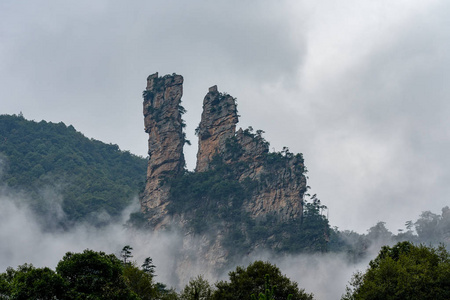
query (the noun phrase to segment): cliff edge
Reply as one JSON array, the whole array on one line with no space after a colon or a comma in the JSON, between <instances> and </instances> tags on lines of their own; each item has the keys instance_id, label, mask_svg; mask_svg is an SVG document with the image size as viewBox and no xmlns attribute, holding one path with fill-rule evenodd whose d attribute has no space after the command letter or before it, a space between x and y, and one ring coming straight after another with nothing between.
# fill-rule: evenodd
<instances>
[{"instance_id":1,"label":"cliff edge","mask_svg":"<svg viewBox=\"0 0 450 300\"><path fill-rule=\"evenodd\" d=\"M183 77L179 75L167 75L161 78L156 73L151 75L147 79L147 86L143 94L144 101L143 108L145 131L149 135L148 144L148 153L149 157L146 183L144 191L141 196L141 209L149 216L149 220L154 226L158 227L162 225L167 214L166 207L169 201L169 186L164 184L162 181L179 176L184 171L185 161L183 151L183 146L185 142L185 138L183 132L183 122L181 116L184 110L181 105L181 99L183 92Z\"/></svg>"},{"instance_id":2,"label":"cliff edge","mask_svg":"<svg viewBox=\"0 0 450 300\"><path fill-rule=\"evenodd\" d=\"M284 252L295 248L294 244L302 233L301 227L303 214L303 197L307 189L304 163L302 155L290 153L287 147L280 152L269 152L269 143L262 137L263 131L259 130L236 128L238 121L236 99L225 93L219 92L217 86L212 86L204 98L201 120L196 132L198 139L198 148L196 168L193 173L184 169L183 146L186 142L182 117L184 110L181 105L183 77L175 74L161 77L156 73L148 77L143 97L145 131L149 134L149 157L146 186L140 198L142 211L148 226L154 230L177 228L184 234L183 247L197 247L197 252L214 270L224 266L228 260L239 253L248 253L257 249L268 249ZM186 263L190 259L181 259L180 266Z\"/></svg>"}]
</instances>

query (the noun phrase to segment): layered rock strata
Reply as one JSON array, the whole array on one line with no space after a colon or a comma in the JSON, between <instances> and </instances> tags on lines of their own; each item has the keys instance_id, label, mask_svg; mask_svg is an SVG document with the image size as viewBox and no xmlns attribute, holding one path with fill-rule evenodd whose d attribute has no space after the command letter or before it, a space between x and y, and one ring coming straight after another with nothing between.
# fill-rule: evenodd
<instances>
[{"instance_id":1,"label":"layered rock strata","mask_svg":"<svg viewBox=\"0 0 450 300\"><path fill-rule=\"evenodd\" d=\"M213 169L213 160L218 159L234 168L234 178L240 182L250 180L258 182L258 187L252 192L252 196L243 204L243 209L249 212L253 218L257 219L273 213L282 221L301 217L303 193L307 190L302 155L294 155L286 151L282 153L269 153L269 143L262 138L260 130L254 133L250 130L236 129L238 118L236 102L232 96L218 92L217 86L212 86L204 98L201 121L197 129L199 140L197 157L196 172L203 172ZM158 228L168 223L171 217L166 208L170 201L170 185L165 183L168 179L177 177L183 173L185 162L183 152L184 138L182 114L184 109L180 105L183 92L183 77L179 75L167 75L161 78L157 73L147 77L147 87L143 94L144 98L143 107L145 130L149 135L148 145L149 157L146 186L141 198L141 207L152 225Z\"/></svg>"},{"instance_id":2,"label":"layered rock strata","mask_svg":"<svg viewBox=\"0 0 450 300\"><path fill-rule=\"evenodd\" d=\"M148 153L149 157L145 189L140 198L142 211L151 216L150 221L158 227L168 212L165 209L168 203L169 190L169 186L162 184L163 180L175 177L182 173L184 169L185 163L183 148L185 141L183 130L183 122L181 117L183 110L180 104L183 91L183 77L179 75L167 75L161 78L157 73L150 75L147 79L147 85L146 89L143 93L143 108L145 132L149 134L148 145Z\"/></svg>"},{"instance_id":3,"label":"layered rock strata","mask_svg":"<svg viewBox=\"0 0 450 300\"><path fill-rule=\"evenodd\" d=\"M200 124L197 129L197 134L199 138L196 169L197 172L202 172L206 171L210 168L210 164L214 157L219 154L224 153L226 141L235 135L236 125L238 122L238 118L235 99L229 95L219 93L216 85L208 89L209 91L203 100L203 110Z\"/></svg>"},{"instance_id":4,"label":"layered rock strata","mask_svg":"<svg viewBox=\"0 0 450 300\"><path fill-rule=\"evenodd\" d=\"M214 167L212 163L213 159L221 158L224 163L234 167L236 179L242 182L248 179L259 182L258 187L249 200L244 203L244 209L250 212L253 218L263 217L269 213L277 215L281 220L286 220L300 217L302 213L302 203L303 195L306 189L306 180L303 174L304 170L303 160L300 155L294 155L286 151L282 154L269 154L269 143L262 138L262 131L253 132L248 129L244 130L240 128L236 133L236 125L238 121L237 107L234 98L227 94L223 94L218 91L217 86L212 86L203 101L203 113L197 132L199 139L199 148L197 156L196 172L208 171Z\"/></svg>"},{"instance_id":5,"label":"layered rock strata","mask_svg":"<svg viewBox=\"0 0 450 300\"><path fill-rule=\"evenodd\" d=\"M303 206L303 196L306 190L305 170L301 154L294 155L286 149L278 153L269 153L269 144L262 136L262 131L254 132L250 129L240 129L236 131L238 120L236 101L232 96L219 92L216 85L210 88L203 101L203 110L200 123L196 131L199 138L196 168L195 172L186 172L183 151L184 139L182 115L184 111L181 104L183 77L179 75L167 75L159 78L157 73L148 77L146 89L143 94L144 100L143 107L145 130L149 135L148 146L149 159L145 189L140 197L142 210L151 229L178 228L183 234L175 269L180 278L189 279L185 271L190 270L196 262L203 266L209 266L208 272L212 274L225 266L237 247L250 251L260 248L279 248L286 239L292 239L289 232L285 232L279 237L277 229L287 224L293 224L298 227L301 221ZM173 196L177 183L181 186L182 194L177 190L179 197Z\"/></svg>"}]
</instances>

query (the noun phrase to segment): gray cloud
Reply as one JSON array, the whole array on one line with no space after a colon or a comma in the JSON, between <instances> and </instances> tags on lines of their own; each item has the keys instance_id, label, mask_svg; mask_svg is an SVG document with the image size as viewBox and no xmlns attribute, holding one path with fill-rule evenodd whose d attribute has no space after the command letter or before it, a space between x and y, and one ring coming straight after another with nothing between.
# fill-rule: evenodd
<instances>
[{"instance_id":1,"label":"gray cloud","mask_svg":"<svg viewBox=\"0 0 450 300\"><path fill-rule=\"evenodd\" d=\"M119 255L124 245L131 245L133 249L133 261L141 264L147 256L152 258L156 266L156 280L180 290L188 283L189 279L201 274L213 284L218 280L228 280L228 272L216 274L198 257L194 254L195 250L190 249L180 252L181 247L186 247L186 241L194 248L204 242L200 237L192 237L191 241L183 240L186 236L175 233L158 233L127 230L122 225L129 213L138 209L137 201L125 211L121 221L102 228L97 228L87 225L78 224L66 232L53 232L42 229L39 219L31 211L27 206L26 195L11 190L4 187L0 190L0 246L0 272L4 272L7 267L16 267L25 263L31 263L38 268L46 266L54 269L66 252L81 252L85 249L91 249ZM358 269L363 270L367 264L367 260L356 265L348 263L344 255L331 254L315 255L277 256L264 252L250 254L239 259L235 264L245 266L256 260L269 261L279 267L284 274L294 281L299 283L299 287L315 294L316 299L335 299L344 293L344 289L352 274ZM229 269L235 270L235 265ZM188 266L187 270L182 268Z\"/></svg>"},{"instance_id":2,"label":"gray cloud","mask_svg":"<svg viewBox=\"0 0 450 300\"><path fill-rule=\"evenodd\" d=\"M126 245L134 246L133 259L140 265L146 257L152 257L157 267L159 281L169 284L176 284L172 271L180 238L176 233L163 235L149 232L145 233L126 230L122 224L129 213L137 208L137 202L124 213L124 219L117 223L101 228L97 228L87 225L79 224L66 232L54 232L42 229L41 223L26 205L25 195L21 195L3 188L0 195L0 238L2 242L0 246L0 272L4 272L9 265L14 268L25 263L31 263L37 267L47 266L54 269L66 252L81 252L85 249L91 249L119 255L122 248Z\"/></svg>"},{"instance_id":3,"label":"gray cloud","mask_svg":"<svg viewBox=\"0 0 450 300\"><path fill-rule=\"evenodd\" d=\"M145 88L145 76L157 71L161 74L176 72L185 76L184 95L188 137L195 145L186 149L189 167L194 167L196 138L193 133L200 119L202 100L209 86L214 85L238 98L241 125L263 129L274 150L288 145L292 151L304 153L313 190L329 208L331 225L362 232L382 219L393 232L407 220L416 218L424 210L438 211L448 203L449 149L450 106L447 101L445 84L449 77L449 57L448 4L443 1L403 1L396 3L385 1L311 2L301 1L217 1L213 3L205 1L138 1L123 3L80 1L69 3L49 1L31 2L3 1L0 8L0 94L2 113L23 113L29 119L66 122L90 137L119 144L121 148L145 156L147 151L141 111L141 91Z\"/></svg>"}]
</instances>

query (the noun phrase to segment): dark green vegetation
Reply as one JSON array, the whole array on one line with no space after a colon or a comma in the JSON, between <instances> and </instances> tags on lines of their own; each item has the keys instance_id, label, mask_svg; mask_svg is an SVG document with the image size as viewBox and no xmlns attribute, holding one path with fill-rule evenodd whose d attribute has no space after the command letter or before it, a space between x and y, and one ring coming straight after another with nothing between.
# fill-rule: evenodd
<instances>
[{"instance_id":1,"label":"dark green vegetation","mask_svg":"<svg viewBox=\"0 0 450 300\"><path fill-rule=\"evenodd\" d=\"M237 267L235 271L229 273L229 281L220 281L213 286L201 276L191 280L178 295L173 289L167 289L165 285L155 281L155 266L147 264L151 259L147 258L141 268L134 262L130 262L132 247L126 246L122 252L122 260L118 259L115 255L89 250L79 253L68 252L58 264L55 271L48 268L36 268L28 264L24 264L16 269L8 268L5 273L0 273L0 299L65 299L69 300L76 299L123 299L148 300L152 299L169 300L201 300L252 299L252 295L266 296L270 286L271 298L259 298L264 299L284 300L288 299L295 300L312 300L314 295L305 293L303 289L299 289L297 284L282 274L278 268L268 262L257 261L251 264L247 268Z\"/></svg>"},{"instance_id":2,"label":"dark green vegetation","mask_svg":"<svg viewBox=\"0 0 450 300\"><path fill-rule=\"evenodd\" d=\"M2 116L0 118L0 150L3 167L1 183L27 193L34 211L49 223L56 217L59 225L68 225L78 221L89 221L97 225L103 222L92 215L104 211L114 218L118 216L137 192L146 174L146 160L119 150L116 145L108 145L85 137L69 125L27 121L21 116ZM191 214L189 226L197 233L204 233L218 225L217 218L238 226L229 226L225 245L230 249L231 255L248 253L254 243L263 243L277 252L346 252L351 261L358 261L367 254L367 249L373 246L390 245L406 240L427 245L450 244L450 209L444 206L441 215L426 211L415 221L406 221L405 228L394 234L388 230L383 222L379 222L364 234L331 228L325 215L326 208L315 194L303 203L303 216L299 221L281 222L273 215L256 221L240 209L242 204L256 190L263 187L260 182L247 180L240 182L235 179L234 168L245 168L246 164L239 161L239 147L230 140L229 147L232 155L227 158L237 161L233 168L217 159L213 170L201 173L187 172L182 176L171 181L173 202L169 208L172 212L185 211ZM240 267L229 273L229 281L222 281L212 285L202 277L194 278L179 295L163 284L155 282L155 267L149 257L140 268L132 260L131 247L124 247L120 261L113 255L87 250L82 253L67 253L54 271L48 268L37 268L26 264L0 274L0 299L251 299L252 295L261 299L284 299L312 299L312 295L307 294L294 283L280 273L277 267L267 262L255 262L246 268ZM449 299L449 254L443 247L433 248L404 242L391 247L384 247L365 273L357 273L351 281L352 288L342 299ZM286 149L279 153L267 153L266 164L282 167L293 155ZM52 208L58 194L66 217L62 218ZM143 216L136 213L136 218L145 223ZM303 173L306 169L298 168Z\"/></svg>"},{"instance_id":3,"label":"dark green vegetation","mask_svg":"<svg viewBox=\"0 0 450 300\"><path fill-rule=\"evenodd\" d=\"M103 143L96 140L87 138L72 127L61 123L36 122L27 120L21 116L12 115L0 115L0 158L3 164L3 175L1 181L9 187L26 192L29 196L32 209L46 220L57 220L59 224L67 225L80 221L87 221L96 225L107 223L110 217L116 218L138 193L145 180L147 163L146 159L133 155L126 151L120 151L117 145ZM64 216L54 207L60 201ZM47 227L54 224L45 224Z\"/></svg>"},{"instance_id":4,"label":"dark green vegetation","mask_svg":"<svg viewBox=\"0 0 450 300\"><path fill-rule=\"evenodd\" d=\"M298 164L294 171L300 176L306 173L301 154L294 155L286 147L280 152L264 153L264 167L271 171L264 175L261 180L251 180L239 181L237 174L249 167L247 162L241 159L243 151L235 139L229 139L226 151L222 156L216 156L209 171L196 173L186 171L184 175L170 180L171 192L171 201L168 207L171 214L183 213L188 216L189 224L193 232L201 234L211 231L219 231L224 222L233 225L226 228L225 245L230 252L232 258L234 254L251 252L253 245L261 245L278 253L292 253L345 252L350 261L355 262L365 257L369 248L407 240L417 243L436 244L441 243L450 244L450 208L444 207L441 216L428 211L424 212L416 222L408 221L405 225L406 229L400 229L395 235L387 229L384 222L379 222L368 230L367 234L361 234L351 231L341 231L337 228L331 228L326 215L327 208L315 195L304 198L303 215L300 219L281 220L275 215L268 214L265 218L253 219L241 206L255 193L265 188L265 182L271 182L277 170L287 168L290 160L297 159ZM254 133L250 127L243 133L259 143L269 145L261 136L261 130Z\"/></svg>"},{"instance_id":5,"label":"dark green vegetation","mask_svg":"<svg viewBox=\"0 0 450 300\"><path fill-rule=\"evenodd\" d=\"M182 212L186 215L190 215L189 225L195 232L200 234L219 227L224 222L235 224L229 231L224 245L234 253L247 253L255 243L263 243L278 252L309 252L326 251L326 244L330 229L327 220L321 213L324 207L314 195L310 202L304 202L304 218L280 223L276 215L269 215L265 218L257 220L250 217L249 213L242 209L243 202L249 199L254 191L261 187L261 182L249 180L237 181L234 171L241 166L224 164L220 159L216 159L214 169L204 172L187 172L182 176L171 180L171 202L168 207L171 214ZM285 158L280 154L270 153L272 163L279 163ZM276 239L270 238L277 235Z\"/></svg>"},{"instance_id":6,"label":"dark green vegetation","mask_svg":"<svg viewBox=\"0 0 450 300\"><path fill-rule=\"evenodd\" d=\"M276 293L276 286L271 285L270 281L270 277L267 273L265 276L265 288L264 292L260 292L257 299L255 294L251 294L251 300L274 300L277 298ZM285 299L290 300L293 298L293 294L288 294L287 298ZM280 298L282 297L277 297Z\"/></svg>"},{"instance_id":7,"label":"dark green vegetation","mask_svg":"<svg viewBox=\"0 0 450 300\"><path fill-rule=\"evenodd\" d=\"M253 295L267 294L267 277L270 281L270 285L275 288L269 292L274 294L272 299L281 300L287 300L290 294L292 300L305 300L313 299L313 295L305 293L304 289L299 289L297 283L293 282L288 278L282 274L279 268L268 262L256 261L245 268L237 266L236 270L229 273L229 281L221 281L216 284L216 290L213 295L212 299L217 300L232 300L236 299L247 300L251 300Z\"/></svg>"},{"instance_id":8,"label":"dark green vegetation","mask_svg":"<svg viewBox=\"0 0 450 300\"><path fill-rule=\"evenodd\" d=\"M185 300L208 300L212 299L213 291L214 293L214 288L208 281L203 278L204 277L200 275L195 278L190 280L189 282L181 292L178 299Z\"/></svg>"},{"instance_id":9,"label":"dark green vegetation","mask_svg":"<svg viewBox=\"0 0 450 300\"><path fill-rule=\"evenodd\" d=\"M14 269L9 267L4 273L0 273L0 299L121 299L202 300L225 300L230 299L252 300L256 299L291 300L314 300L313 295L298 287L298 284L282 274L279 268L269 262L256 261L245 267L238 266L234 271L229 272L228 281L219 281L212 285L200 275L193 279L178 293L155 281L155 268L150 257L146 259L140 268L132 259L130 246L122 252L122 261L112 254L89 250L79 253L68 252L59 262L55 271L46 267L38 269L27 263ZM377 257L371 261L365 273L358 272L353 277L342 300L401 299L428 299L439 300L450 299L450 254L443 246L437 247L418 245L408 242L400 242L391 247L383 246Z\"/></svg>"},{"instance_id":10,"label":"dark green vegetation","mask_svg":"<svg viewBox=\"0 0 450 300\"><path fill-rule=\"evenodd\" d=\"M381 250L376 258L369 263L369 267L365 273L356 273L351 282L352 288L347 288L347 293L341 298L344 300L355 300L362 299L366 300L377 299L384 299L401 300L405 299L414 300L445 300L450 299L450 255L443 246L437 248L429 247L422 245L417 246L409 242L401 242L392 247L384 246Z\"/></svg>"},{"instance_id":11,"label":"dark green vegetation","mask_svg":"<svg viewBox=\"0 0 450 300\"><path fill-rule=\"evenodd\" d=\"M449 207L443 207L441 215L427 211L423 212L415 222L409 220L405 224L405 229L399 229L397 234L394 234L387 229L384 222L379 222L368 230L367 234L361 234L351 231L340 231L335 227L331 232L330 241L328 245L330 251L337 252L346 252L351 261L357 261L367 255L367 249L372 246L379 247L383 245L390 245L404 241L409 241L417 244L434 245L434 246L443 245L447 247L450 245L450 211Z\"/></svg>"},{"instance_id":12,"label":"dark green vegetation","mask_svg":"<svg viewBox=\"0 0 450 300\"><path fill-rule=\"evenodd\" d=\"M170 201L168 208L170 214L184 214L189 221L188 225L193 232L199 234L210 232L225 232L224 246L230 251L231 257L235 254L251 252L254 245L262 245L277 252L291 253L306 252L327 252L327 243L330 233L328 221L322 214L324 207L315 196L303 203L304 213L302 218L280 220L280 216L269 213L262 217L254 219L242 204L247 202L256 194L260 194L273 188L281 177L280 173L289 170L293 172L292 180L297 180L296 185L305 187L300 193L306 192L304 159L300 153L295 155L285 148L280 152L268 153L268 142L261 136L262 131L258 130L254 134L252 127L243 131L245 137L249 139L256 147L260 147L262 157L257 159L262 161L265 171L258 180L239 180L242 172L251 168L252 160L247 158L243 149L236 136L227 140L224 153L215 156L210 166L210 170L203 172L191 172L187 171L181 176L169 179L166 183L170 185Z\"/></svg>"},{"instance_id":13,"label":"dark green vegetation","mask_svg":"<svg viewBox=\"0 0 450 300\"><path fill-rule=\"evenodd\" d=\"M28 202L47 230L56 225L69 226L75 222L86 221L96 225L104 224L118 217L143 185L145 179L147 163L146 159L135 156L126 151L120 151L118 146L87 138L73 128L62 123L35 122L27 120L20 116L0 115L0 158L2 165L1 184L26 193ZM248 180L240 182L236 179L236 171L248 167L244 161L239 161L243 151L235 141L230 140L227 146L226 159L234 162L227 165L220 156L214 162L215 166L212 170L201 173L188 172L172 181L171 195L173 200L168 209L173 213L182 211L190 214L189 225L196 233L203 233L220 225L218 219L234 225L228 228L225 244L233 254L248 253L253 245L263 243L276 252L289 253L310 252L345 252L353 262L365 256L368 248L375 243L380 246L406 240L414 242L436 245L440 243L450 245L450 209L446 206L439 215L429 211L423 212L417 221L406 221L405 228L395 234L386 229L384 222L379 222L364 234L331 228L325 215L326 208L315 195L305 200L302 220L279 222L276 216L269 215L265 218L256 220L249 217L248 213L241 209L242 203L251 196L253 192L265 187L261 182ZM306 173L301 154L294 155L286 148L279 152L265 154L265 167L281 168L295 156L301 163L296 170L301 173ZM243 132L260 143L267 145L259 130L255 134L251 128ZM132 217L133 224L146 224L145 216L135 212ZM58 210L60 203L63 213Z\"/></svg>"},{"instance_id":14,"label":"dark green vegetation","mask_svg":"<svg viewBox=\"0 0 450 300\"><path fill-rule=\"evenodd\" d=\"M150 270L145 265L141 268L137 267L136 263L121 261L114 255L90 250L86 250L82 253L67 253L58 264L55 271L48 268L36 268L28 264L24 264L16 269L8 268L5 273L0 273L0 299L65 299L69 300L76 299L113 299L122 300L132 299L136 300L159 299L177 299L176 292L166 289L164 284L154 282L154 265Z\"/></svg>"}]
</instances>

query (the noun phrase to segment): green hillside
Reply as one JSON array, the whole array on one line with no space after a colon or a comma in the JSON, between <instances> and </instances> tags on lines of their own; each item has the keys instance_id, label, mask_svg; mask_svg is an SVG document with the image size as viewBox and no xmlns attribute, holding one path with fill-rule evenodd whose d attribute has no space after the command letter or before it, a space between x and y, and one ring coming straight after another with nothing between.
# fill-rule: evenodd
<instances>
[{"instance_id":1,"label":"green hillside","mask_svg":"<svg viewBox=\"0 0 450 300\"><path fill-rule=\"evenodd\" d=\"M67 225L74 222L85 221L96 224L106 223L111 218L118 217L124 208L131 203L132 198L138 194L140 188L145 180L147 160L125 151L121 151L117 145L103 143L97 140L87 138L81 133L76 131L73 126L67 126L61 122L57 124L44 121L38 122L26 120L23 116L9 115L0 115L0 157L2 169L0 173L2 183L15 191L24 191L27 196L26 202L30 204L32 209L39 214L51 218L44 218L49 222L58 219L58 223ZM54 204L61 201L62 213Z\"/></svg>"}]
</instances>

